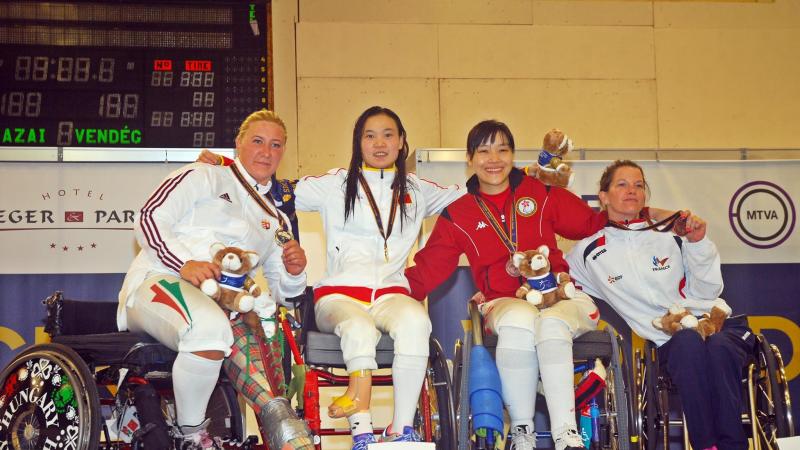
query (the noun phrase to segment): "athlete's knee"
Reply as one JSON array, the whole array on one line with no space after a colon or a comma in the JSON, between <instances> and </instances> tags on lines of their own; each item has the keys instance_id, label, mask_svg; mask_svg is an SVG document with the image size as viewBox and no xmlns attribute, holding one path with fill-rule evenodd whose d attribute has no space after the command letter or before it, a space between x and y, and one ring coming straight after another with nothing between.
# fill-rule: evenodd
<instances>
[{"instance_id":1,"label":"athlete's knee","mask_svg":"<svg viewBox=\"0 0 800 450\"><path fill-rule=\"evenodd\" d=\"M572 342L572 331L566 321L558 317L552 316L543 316L539 318L536 329L536 342L539 343L549 340L558 340Z\"/></svg>"},{"instance_id":2,"label":"athlete's knee","mask_svg":"<svg viewBox=\"0 0 800 450\"><path fill-rule=\"evenodd\" d=\"M335 333L343 340L370 340L376 343L380 338L381 334L374 322L369 316L354 316L342 321L335 326Z\"/></svg>"},{"instance_id":3,"label":"athlete's knee","mask_svg":"<svg viewBox=\"0 0 800 450\"><path fill-rule=\"evenodd\" d=\"M669 341L670 349L670 354L677 353L681 354L694 353L704 353L705 347L705 343L699 333L693 329L683 329L674 334Z\"/></svg>"},{"instance_id":4,"label":"athlete's knee","mask_svg":"<svg viewBox=\"0 0 800 450\"><path fill-rule=\"evenodd\" d=\"M523 351L535 351L535 337L533 329L529 329L513 326L502 326L497 329L498 340L497 345L498 349L516 350Z\"/></svg>"},{"instance_id":5,"label":"athlete's knee","mask_svg":"<svg viewBox=\"0 0 800 450\"><path fill-rule=\"evenodd\" d=\"M230 353L230 349L233 344L234 338L230 323L227 319L224 314L215 315L211 314L198 317L194 317L189 329L179 338L179 351L183 351L196 353L201 352L212 352L216 351L221 352L226 355ZM218 359L209 357L208 359Z\"/></svg>"},{"instance_id":6,"label":"athlete's knee","mask_svg":"<svg viewBox=\"0 0 800 450\"><path fill-rule=\"evenodd\" d=\"M224 352L216 350L204 350L200 351L196 351L192 352L194 354L202 358L217 361L223 359L225 355Z\"/></svg>"}]
</instances>

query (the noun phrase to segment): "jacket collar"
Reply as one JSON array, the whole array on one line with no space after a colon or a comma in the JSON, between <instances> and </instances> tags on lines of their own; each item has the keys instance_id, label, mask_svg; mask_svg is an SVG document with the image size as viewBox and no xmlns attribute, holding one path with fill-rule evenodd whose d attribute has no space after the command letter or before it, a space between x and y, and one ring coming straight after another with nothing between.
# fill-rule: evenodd
<instances>
[{"instance_id":1,"label":"jacket collar","mask_svg":"<svg viewBox=\"0 0 800 450\"><path fill-rule=\"evenodd\" d=\"M254 187L259 194L265 194L269 192L272 185L272 179L265 185L261 185L257 183L255 179L249 174L241 162L237 157L234 161L243 177L250 185Z\"/></svg>"},{"instance_id":2,"label":"jacket collar","mask_svg":"<svg viewBox=\"0 0 800 450\"><path fill-rule=\"evenodd\" d=\"M513 192L520 185L524 178L526 176L522 170L515 167L513 167L510 172L509 177L510 186ZM475 195L479 194L479 181L476 174L475 176L474 174L467 180L466 185L469 193Z\"/></svg>"},{"instance_id":3,"label":"jacket collar","mask_svg":"<svg viewBox=\"0 0 800 450\"><path fill-rule=\"evenodd\" d=\"M397 171L394 165L388 168L384 169L379 169L368 167L363 163L361 167L361 171L366 181L385 181L392 182L396 175Z\"/></svg>"}]
</instances>

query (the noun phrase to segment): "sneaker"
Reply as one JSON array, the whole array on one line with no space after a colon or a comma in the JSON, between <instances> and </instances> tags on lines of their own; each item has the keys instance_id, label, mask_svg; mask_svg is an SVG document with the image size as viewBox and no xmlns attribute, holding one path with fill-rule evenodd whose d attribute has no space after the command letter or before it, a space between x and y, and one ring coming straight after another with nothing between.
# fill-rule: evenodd
<instances>
[{"instance_id":1,"label":"sneaker","mask_svg":"<svg viewBox=\"0 0 800 450\"><path fill-rule=\"evenodd\" d=\"M555 450L585 450L584 442L580 434L575 429L568 429L563 432L554 439L555 445Z\"/></svg>"},{"instance_id":2,"label":"sneaker","mask_svg":"<svg viewBox=\"0 0 800 450\"><path fill-rule=\"evenodd\" d=\"M511 441L510 450L532 450L536 448L536 437L534 432L526 425L518 425L511 430L509 434L509 440Z\"/></svg>"},{"instance_id":3,"label":"sneaker","mask_svg":"<svg viewBox=\"0 0 800 450\"><path fill-rule=\"evenodd\" d=\"M352 450L367 450L369 444L373 443L377 443L375 436L371 433L364 433L357 435L353 436L353 443Z\"/></svg>"},{"instance_id":4,"label":"sneaker","mask_svg":"<svg viewBox=\"0 0 800 450\"><path fill-rule=\"evenodd\" d=\"M176 437L177 438L176 449L181 450L206 450L210 449L217 450L221 450L222 447L216 438L212 438L206 429L211 419L207 419L199 425L195 426L185 426L179 427Z\"/></svg>"},{"instance_id":5,"label":"sneaker","mask_svg":"<svg viewBox=\"0 0 800 450\"><path fill-rule=\"evenodd\" d=\"M402 434L394 433L389 433L390 426L383 431L381 438L381 442L421 442L421 438L414 428L410 426L404 426Z\"/></svg>"}]
</instances>

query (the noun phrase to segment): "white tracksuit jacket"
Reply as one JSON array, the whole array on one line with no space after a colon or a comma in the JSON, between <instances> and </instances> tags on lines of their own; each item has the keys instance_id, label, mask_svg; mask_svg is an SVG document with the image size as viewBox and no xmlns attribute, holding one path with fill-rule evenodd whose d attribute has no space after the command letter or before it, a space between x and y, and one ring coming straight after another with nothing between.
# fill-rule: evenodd
<instances>
[{"instance_id":1,"label":"white tracksuit jacket","mask_svg":"<svg viewBox=\"0 0 800 450\"><path fill-rule=\"evenodd\" d=\"M148 199L137 216L134 229L141 250L129 268L119 295L120 303L117 316L119 330L127 330L125 306L134 299L132 295L147 277L157 274L179 275L180 268L188 260L211 261L211 245L217 242L257 252L273 298L277 301L302 294L307 284L305 272L295 277L286 272L282 259L282 249L274 241L274 231L280 228L278 220L264 212L235 177L229 167L197 163L185 166L170 174ZM236 163L245 179L263 195L268 194L271 182L266 186L257 185L237 159ZM278 211L288 224L288 219L282 212Z\"/></svg>"},{"instance_id":2,"label":"white tracksuit jacket","mask_svg":"<svg viewBox=\"0 0 800 450\"><path fill-rule=\"evenodd\" d=\"M409 217L405 218L401 229L400 211L399 207L388 243L389 261L384 258L384 242L378 230L374 215L360 185L353 212L346 223L344 219L346 169L333 169L321 176L308 176L300 179L295 189L297 211L316 211L321 214L325 231L327 262L325 276L314 287L333 287L337 292L350 295L351 291L345 287L363 287L373 290L368 296L358 299L367 302L375 300L375 289L394 287L409 289L409 284L403 272L410 252L417 239L424 218L438 213L446 206L464 194L466 190L457 185L443 187L409 173L410 186L405 201ZM396 172L394 168L381 170L363 167L362 171L378 206L385 232L389 217L392 194L391 185Z\"/></svg>"},{"instance_id":3,"label":"white tracksuit jacket","mask_svg":"<svg viewBox=\"0 0 800 450\"><path fill-rule=\"evenodd\" d=\"M566 258L570 268L570 275L576 280L576 284L589 294L607 301L637 334L643 338L651 340L659 346L668 341L669 336L653 327L652 320L663 315L672 304L680 304L696 315L708 312L723 288L719 254L715 245L706 237L694 244L673 234L650 231L628 231L608 226L591 236L582 240L571 249ZM647 224L642 221L629 224L630 228L643 227Z\"/></svg>"}]
</instances>

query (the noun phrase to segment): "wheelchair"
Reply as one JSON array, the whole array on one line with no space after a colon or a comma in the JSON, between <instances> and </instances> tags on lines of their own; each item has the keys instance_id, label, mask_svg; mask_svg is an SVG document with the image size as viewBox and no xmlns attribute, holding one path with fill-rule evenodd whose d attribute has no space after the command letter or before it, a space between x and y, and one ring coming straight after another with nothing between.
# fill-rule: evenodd
<instances>
[{"instance_id":1,"label":"wheelchair","mask_svg":"<svg viewBox=\"0 0 800 450\"><path fill-rule=\"evenodd\" d=\"M153 433L162 433L162 444L146 448L172 448L172 439L168 434L176 419L170 370L176 353L150 338L116 330L116 316L117 302L77 302L64 299L60 291L44 300L48 310L48 319L44 330L51 335L52 343L33 345L15 357L0 375L0 447L18 450L63 449L84 450L107 449L143 449L154 437ZM256 437L244 437L244 420L235 389L222 374L209 402L207 415L210 419L209 434L220 438L228 448L254 448Z\"/></svg>"},{"instance_id":2,"label":"wheelchair","mask_svg":"<svg viewBox=\"0 0 800 450\"><path fill-rule=\"evenodd\" d=\"M764 336L759 334L751 357L743 369L742 380L743 399L742 424L751 440L751 450L777 450L777 438L793 436L794 430L788 384L780 352L776 346L769 344ZM636 421L642 450L654 450L658 448L669 448L672 429L677 429L683 440L683 448L690 448L683 413L671 411L672 400L679 401L676 386L665 371L660 369L656 345L651 341L646 341L643 349L635 351L635 392L637 407Z\"/></svg>"},{"instance_id":3,"label":"wheelchair","mask_svg":"<svg viewBox=\"0 0 800 450\"><path fill-rule=\"evenodd\" d=\"M598 407L597 426L592 429L590 436L592 449L629 450L636 447L637 435L632 429L633 423L633 399L630 376L627 363L630 359L622 339L611 326L607 325L605 329L588 332L573 340L573 359L578 373L588 370L591 363L599 357L607 370L606 387L590 402ZM468 376L470 364L470 348L474 345L484 345L494 357L498 337L492 335L482 336L482 319L474 302L469 302L471 329L465 330L464 341L456 341L453 363L454 399L457 411L458 450L484 449L486 443L477 438L473 441L470 436L476 431L472 429L472 420L469 402ZM536 438L551 438L551 432L536 430Z\"/></svg>"},{"instance_id":4,"label":"wheelchair","mask_svg":"<svg viewBox=\"0 0 800 450\"><path fill-rule=\"evenodd\" d=\"M315 323L312 298L313 294L309 288L306 295L310 298L300 306L301 321L297 342L302 351L304 362L308 367L312 378L319 381L307 385L303 397L313 401L305 409L298 412L306 421L316 437L317 448L321 449L321 436L350 435L350 430L323 428L320 423L319 409L326 407L318 403L320 387L345 386L349 383L349 376L335 373L334 369L345 369L345 364L341 351L340 338L333 334L320 332ZM413 426L423 441L435 443L437 450L456 450L455 409L451 394L452 386L450 370L442 347L436 338L430 337L429 363L422 387ZM376 359L379 369L391 368L394 356L394 343L390 336L383 334L377 344ZM373 386L390 386L392 381L391 375L373 375ZM375 427L375 433L381 433L383 429Z\"/></svg>"}]
</instances>

